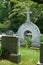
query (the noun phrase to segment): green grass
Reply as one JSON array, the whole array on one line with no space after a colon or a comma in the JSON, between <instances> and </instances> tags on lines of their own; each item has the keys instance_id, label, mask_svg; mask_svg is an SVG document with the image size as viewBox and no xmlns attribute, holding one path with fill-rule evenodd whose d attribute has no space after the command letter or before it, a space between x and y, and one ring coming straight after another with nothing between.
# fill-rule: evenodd
<instances>
[{"instance_id":1,"label":"green grass","mask_svg":"<svg viewBox=\"0 0 43 65\"><path fill-rule=\"evenodd\" d=\"M36 65L39 59L39 54L40 56L39 52L41 52L39 50L35 50L28 48L29 49L21 47L19 52L21 53L21 62L18 64L11 62L7 60L0 60L0 65Z\"/></svg>"}]
</instances>

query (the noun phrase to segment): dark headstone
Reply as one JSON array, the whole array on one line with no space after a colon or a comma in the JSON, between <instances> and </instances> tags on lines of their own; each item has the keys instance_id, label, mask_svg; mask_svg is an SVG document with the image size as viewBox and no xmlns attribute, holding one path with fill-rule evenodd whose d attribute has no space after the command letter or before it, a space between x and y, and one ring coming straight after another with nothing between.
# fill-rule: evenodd
<instances>
[{"instance_id":1,"label":"dark headstone","mask_svg":"<svg viewBox=\"0 0 43 65\"><path fill-rule=\"evenodd\" d=\"M4 48L4 49L9 51L11 53L16 53L14 54L18 53L18 38L13 36L2 36L2 48Z\"/></svg>"},{"instance_id":2,"label":"dark headstone","mask_svg":"<svg viewBox=\"0 0 43 65\"><path fill-rule=\"evenodd\" d=\"M18 42L18 37L16 36L12 36L8 35L6 36L2 36L2 41L1 39L2 45L2 49L4 49L4 51L2 51L2 58L8 59L9 60L13 62L19 63L20 61L20 56L21 56L18 52L18 45L19 47Z\"/></svg>"},{"instance_id":3,"label":"dark headstone","mask_svg":"<svg viewBox=\"0 0 43 65\"><path fill-rule=\"evenodd\" d=\"M41 43L40 46L40 63L43 63L43 43Z\"/></svg>"}]
</instances>

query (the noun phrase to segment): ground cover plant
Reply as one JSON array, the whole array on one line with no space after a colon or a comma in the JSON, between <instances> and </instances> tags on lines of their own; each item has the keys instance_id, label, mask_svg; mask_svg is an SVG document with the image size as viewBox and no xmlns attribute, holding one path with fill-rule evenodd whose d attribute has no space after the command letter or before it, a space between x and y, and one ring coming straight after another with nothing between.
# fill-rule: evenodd
<instances>
[{"instance_id":1,"label":"ground cover plant","mask_svg":"<svg viewBox=\"0 0 43 65\"><path fill-rule=\"evenodd\" d=\"M43 42L43 36L41 36L40 39L41 42Z\"/></svg>"}]
</instances>

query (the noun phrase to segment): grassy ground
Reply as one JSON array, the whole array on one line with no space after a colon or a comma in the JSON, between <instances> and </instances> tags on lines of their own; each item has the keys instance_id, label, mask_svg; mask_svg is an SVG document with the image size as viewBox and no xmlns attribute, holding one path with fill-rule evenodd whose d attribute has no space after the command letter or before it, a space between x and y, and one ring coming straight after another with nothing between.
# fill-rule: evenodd
<instances>
[{"instance_id":1,"label":"grassy ground","mask_svg":"<svg viewBox=\"0 0 43 65\"><path fill-rule=\"evenodd\" d=\"M39 52L41 51L37 50L29 49L21 47L20 49L21 57L21 62L18 64L11 62L7 60L0 60L0 65L36 65L39 59L39 54L40 56Z\"/></svg>"}]
</instances>

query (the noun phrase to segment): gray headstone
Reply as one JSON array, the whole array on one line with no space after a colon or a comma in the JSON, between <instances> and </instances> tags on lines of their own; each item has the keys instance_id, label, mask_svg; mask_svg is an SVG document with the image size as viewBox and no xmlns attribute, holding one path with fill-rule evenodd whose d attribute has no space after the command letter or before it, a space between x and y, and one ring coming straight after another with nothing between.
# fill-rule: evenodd
<instances>
[{"instance_id":1,"label":"gray headstone","mask_svg":"<svg viewBox=\"0 0 43 65\"><path fill-rule=\"evenodd\" d=\"M29 11L27 11L27 19L25 23L21 25L19 29L18 30L18 35L19 41L17 41L21 44L19 45L25 45L24 40L25 35L23 34L27 31L30 31L32 34L32 45L30 46L39 47L40 45L40 31L38 27L33 23L30 21ZM22 43L20 43L21 40Z\"/></svg>"},{"instance_id":2,"label":"gray headstone","mask_svg":"<svg viewBox=\"0 0 43 65\"><path fill-rule=\"evenodd\" d=\"M13 35L14 33L14 32L10 30L6 32L6 35Z\"/></svg>"}]
</instances>

